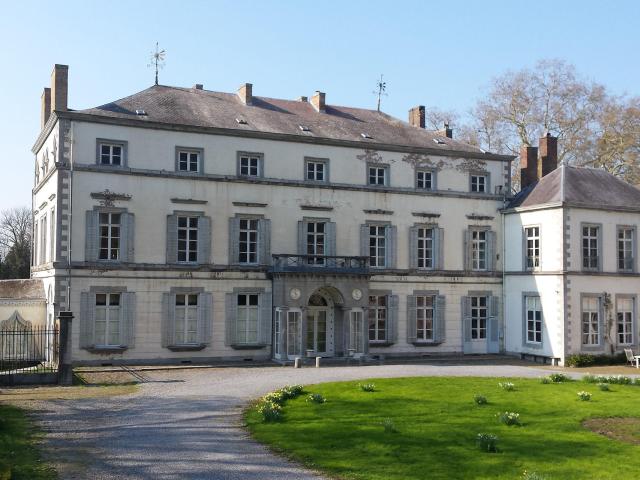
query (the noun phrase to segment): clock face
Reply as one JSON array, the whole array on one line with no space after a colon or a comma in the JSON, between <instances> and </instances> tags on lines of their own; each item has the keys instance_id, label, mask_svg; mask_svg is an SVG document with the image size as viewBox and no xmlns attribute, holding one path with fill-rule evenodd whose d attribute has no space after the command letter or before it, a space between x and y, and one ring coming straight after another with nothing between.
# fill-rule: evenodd
<instances>
[{"instance_id":1,"label":"clock face","mask_svg":"<svg viewBox=\"0 0 640 480\"><path fill-rule=\"evenodd\" d=\"M352 292L352 298L357 301L358 299L359 301L362 297L362 292L361 290L356 288Z\"/></svg>"},{"instance_id":2,"label":"clock face","mask_svg":"<svg viewBox=\"0 0 640 480\"><path fill-rule=\"evenodd\" d=\"M301 295L301 293L300 289L296 288L292 288L290 291L290 297L295 300L299 299Z\"/></svg>"}]
</instances>

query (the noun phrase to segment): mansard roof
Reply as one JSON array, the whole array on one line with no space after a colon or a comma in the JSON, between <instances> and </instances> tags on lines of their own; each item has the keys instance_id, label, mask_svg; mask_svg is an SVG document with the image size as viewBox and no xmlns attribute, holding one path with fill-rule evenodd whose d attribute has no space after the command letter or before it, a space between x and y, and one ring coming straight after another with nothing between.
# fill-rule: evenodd
<instances>
[{"instance_id":1,"label":"mansard roof","mask_svg":"<svg viewBox=\"0 0 640 480\"><path fill-rule=\"evenodd\" d=\"M184 88L156 85L132 95L94 108L72 112L74 116L83 115L103 117L114 120L131 121L153 124L166 124L174 127L185 126L223 129L238 132L286 135L294 139L328 139L360 144L364 147L371 144L373 149L380 144L432 150L451 154L455 152L481 157L509 160L514 157L486 153L478 147L446 137L436 132L414 127L385 113L374 110L330 105L326 105L324 112L317 112L309 101L277 99L253 96L251 105L245 105L235 93L224 93L192 88Z\"/></svg>"},{"instance_id":2,"label":"mansard roof","mask_svg":"<svg viewBox=\"0 0 640 480\"><path fill-rule=\"evenodd\" d=\"M640 210L640 189L601 169L568 166L562 165L538 181L519 192L510 203L507 208L525 207L536 207L549 204L558 204L577 207L620 210Z\"/></svg>"}]
</instances>

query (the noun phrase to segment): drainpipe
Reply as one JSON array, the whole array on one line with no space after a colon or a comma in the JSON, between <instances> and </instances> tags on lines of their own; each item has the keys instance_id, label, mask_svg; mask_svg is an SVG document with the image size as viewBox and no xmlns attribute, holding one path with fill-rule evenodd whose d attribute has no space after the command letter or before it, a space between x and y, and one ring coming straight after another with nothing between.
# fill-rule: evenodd
<instances>
[{"instance_id":1,"label":"drainpipe","mask_svg":"<svg viewBox=\"0 0 640 480\"><path fill-rule=\"evenodd\" d=\"M504 209L506 208L507 200L507 189L504 189L505 193L503 195L503 206L501 214L502 234L502 243L501 247L502 255L502 309L503 316L502 343L504 352L506 353L507 322L506 321L506 298L505 285L506 273L505 275L506 267L506 238L505 225L506 225ZM511 171L510 166L508 171Z\"/></svg>"},{"instance_id":2,"label":"drainpipe","mask_svg":"<svg viewBox=\"0 0 640 480\"><path fill-rule=\"evenodd\" d=\"M71 271L71 255L72 251L71 244L73 236L72 235L72 226L73 200L72 196L73 188L73 169L74 161L73 157L74 135L74 122L71 120L70 131L70 159L69 182L69 191L68 228L67 257L67 310L71 311L71 280L72 276Z\"/></svg>"}]
</instances>

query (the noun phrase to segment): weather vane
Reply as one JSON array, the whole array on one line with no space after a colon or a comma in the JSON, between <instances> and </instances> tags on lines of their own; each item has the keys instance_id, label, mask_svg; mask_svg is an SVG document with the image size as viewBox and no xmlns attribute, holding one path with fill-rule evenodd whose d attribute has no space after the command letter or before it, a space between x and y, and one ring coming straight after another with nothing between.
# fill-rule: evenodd
<instances>
[{"instance_id":1,"label":"weather vane","mask_svg":"<svg viewBox=\"0 0 640 480\"><path fill-rule=\"evenodd\" d=\"M158 85L158 70L164 67L164 62L166 54L166 50L160 50L159 46L157 41L155 51L151 53L150 58L150 63L146 66L151 67L155 67L155 85Z\"/></svg>"},{"instance_id":2,"label":"weather vane","mask_svg":"<svg viewBox=\"0 0 640 480\"><path fill-rule=\"evenodd\" d=\"M383 81L383 75L381 74L379 80L376 85L377 90L372 93L378 95L377 104L377 110L380 111L381 101L381 97L383 96L387 96L386 89L386 82Z\"/></svg>"}]
</instances>

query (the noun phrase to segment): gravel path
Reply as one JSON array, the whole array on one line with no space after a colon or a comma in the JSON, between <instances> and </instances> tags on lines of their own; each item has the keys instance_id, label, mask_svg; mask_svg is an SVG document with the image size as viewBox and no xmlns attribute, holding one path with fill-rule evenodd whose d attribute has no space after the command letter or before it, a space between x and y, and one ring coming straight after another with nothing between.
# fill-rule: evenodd
<instances>
[{"instance_id":1,"label":"gravel path","mask_svg":"<svg viewBox=\"0 0 640 480\"><path fill-rule=\"evenodd\" d=\"M312 368L294 369L290 367L220 368L151 371L144 374L149 380L136 395L107 398L49 402L34 415L48 434L45 449L52 462L57 466L61 479L126 479L235 480L318 479L322 477L271 453L267 449L250 439L241 426L241 411L248 401L281 386L294 383L305 384L369 378L415 376L471 376L536 377L550 372L525 366L497 364L467 365L414 365Z\"/></svg>"}]
</instances>

